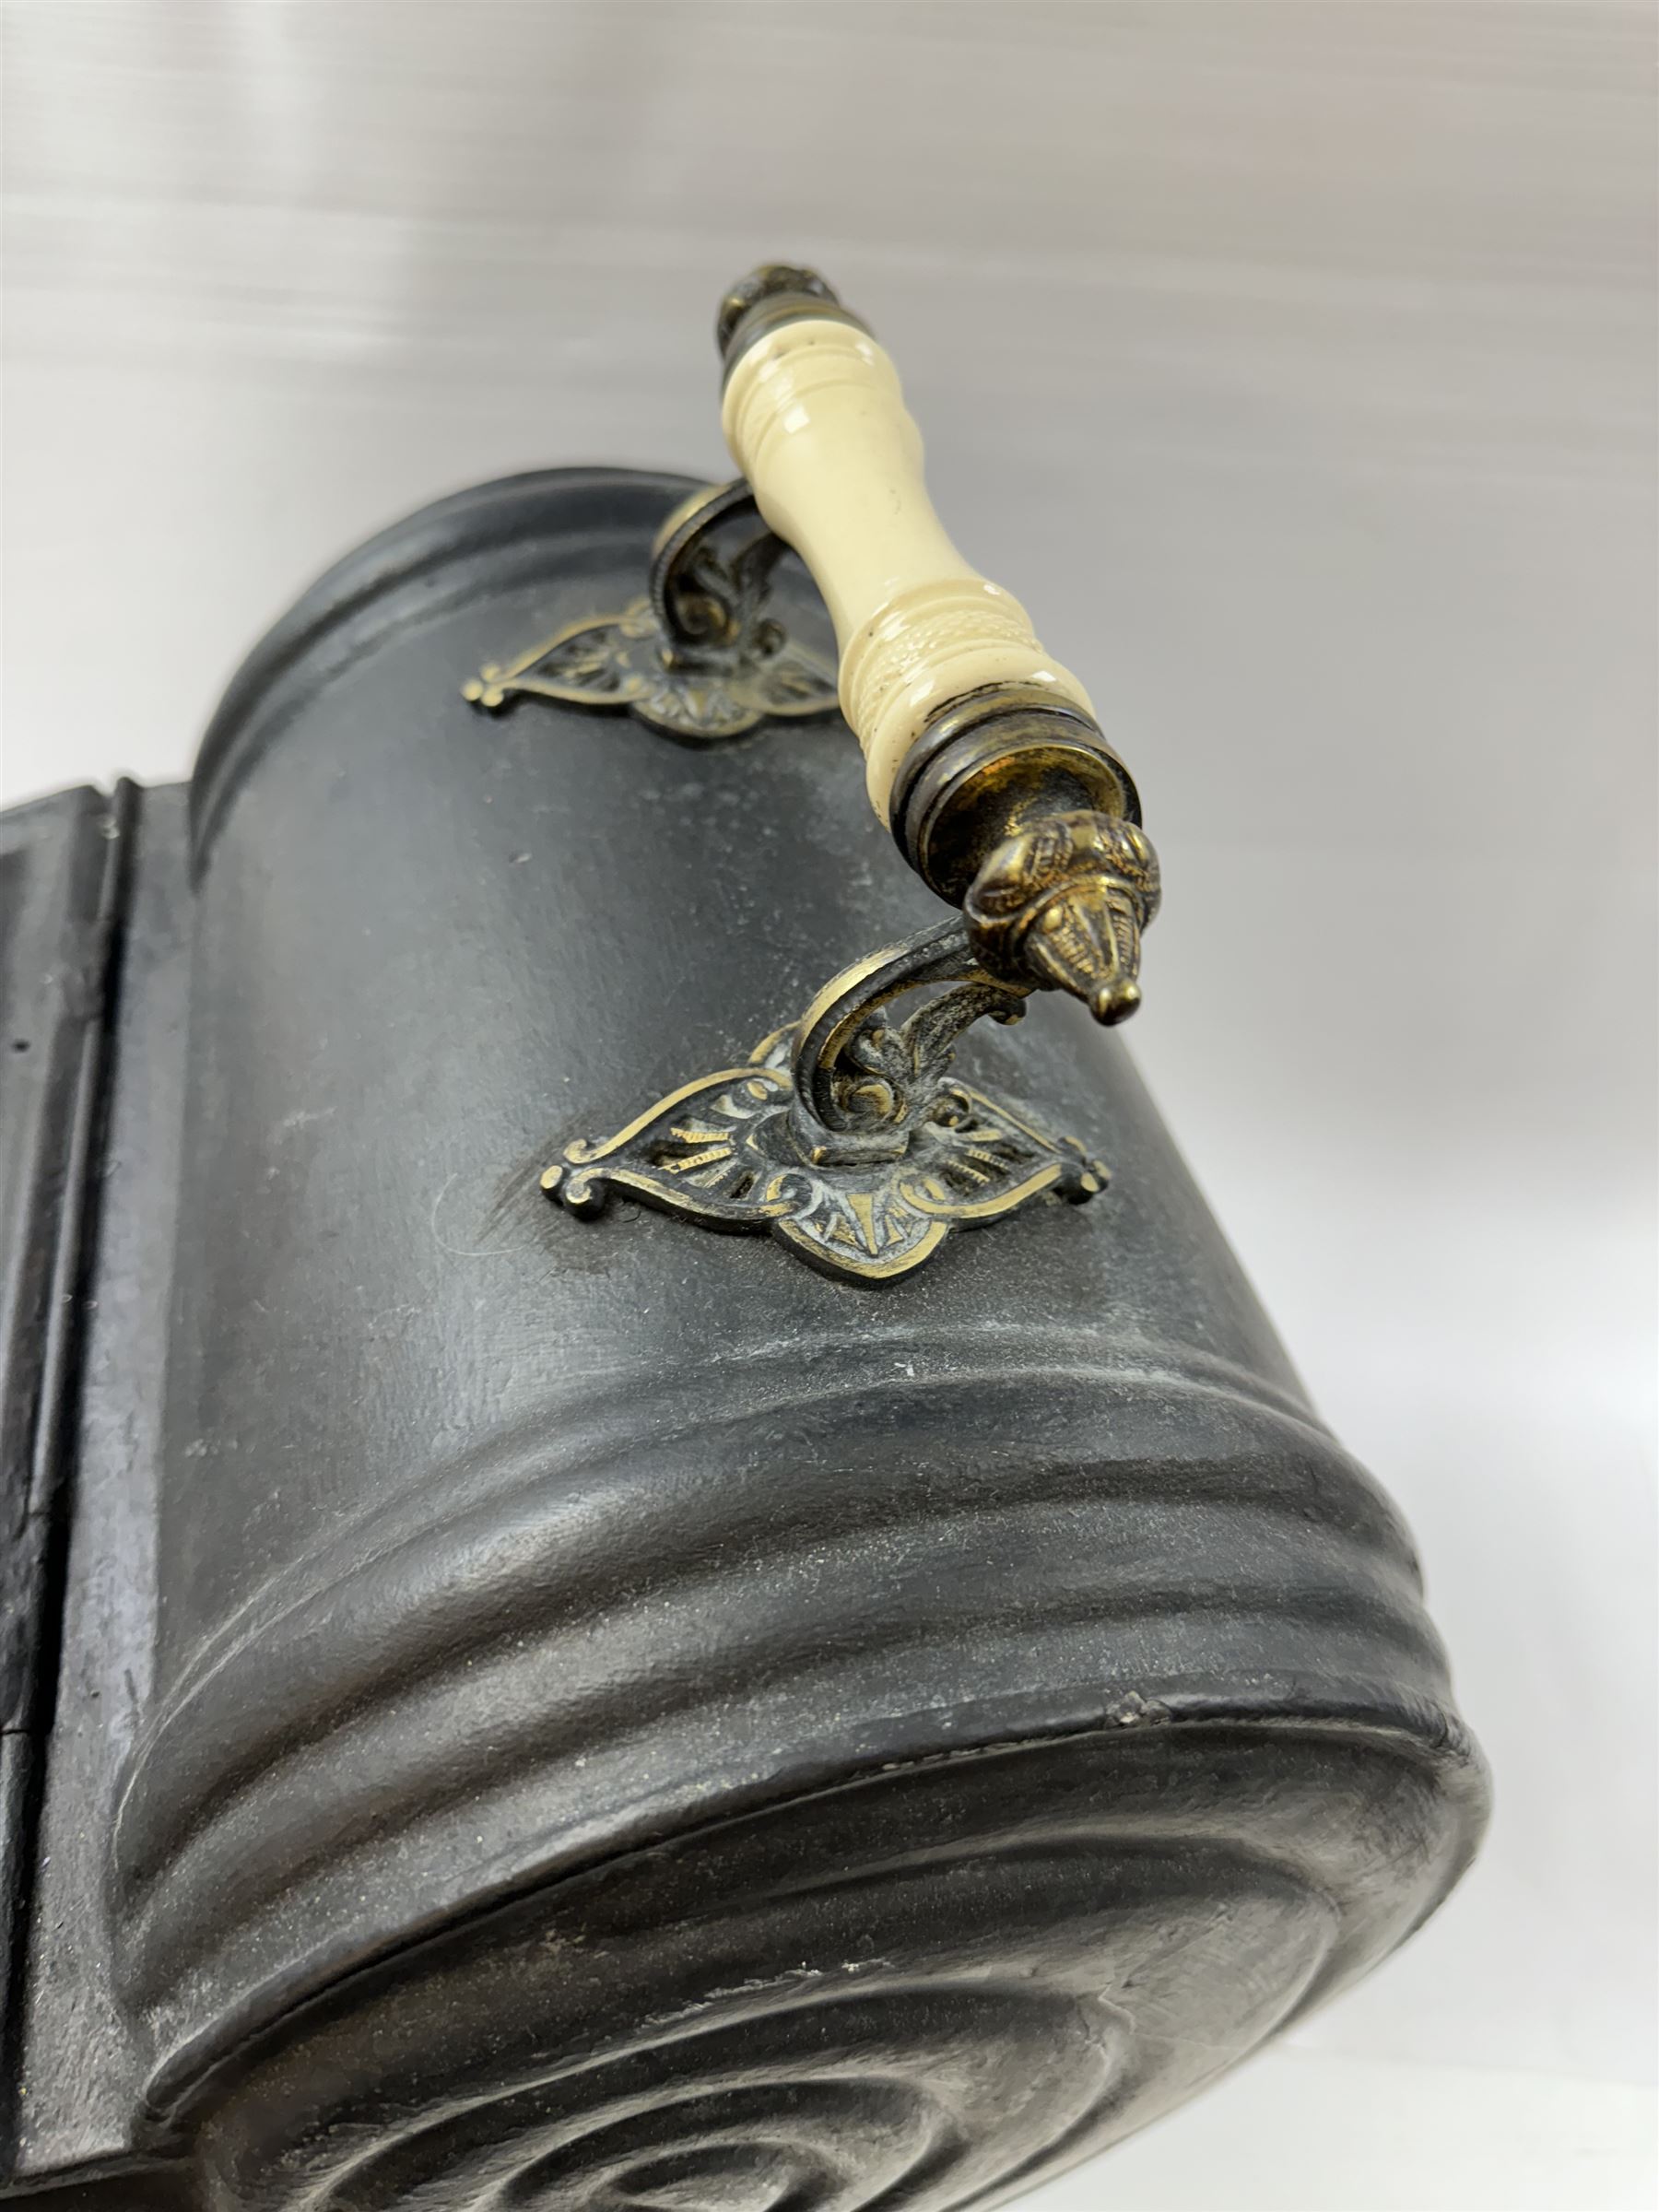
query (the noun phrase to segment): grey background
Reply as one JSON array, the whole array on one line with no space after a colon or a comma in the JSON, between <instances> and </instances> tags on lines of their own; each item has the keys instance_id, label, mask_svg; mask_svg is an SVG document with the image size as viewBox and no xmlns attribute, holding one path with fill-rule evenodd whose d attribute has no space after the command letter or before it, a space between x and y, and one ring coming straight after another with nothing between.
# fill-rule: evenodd
<instances>
[{"instance_id":1,"label":"grey background","mask_svg":"<svg viewBox=\"0 0 1659 2212\"><path fill-rule=\"evenodd\" d=\"M935 498L964 550L1031 607L1045 642L1081 675L1140 782L1167 877L1134 1047L1330 1420L1406 1506L1500 1798L1487 1856L1437 1924L1377 1978L1206 2100L1031 2203L1066 2208L1626 2207L1653 2195L1653 826L1656 637L1653 17L1647 7L1435 0L655 5L644 0L10 1L6 27L5 795L86 778L176 776L238 655L314 571L382 522L467 480L549 462L614 459L728 474L718 437L711 313L730 277L778 253L819 264L890 345L926 435Z\"/></svg>"}]
</instances>

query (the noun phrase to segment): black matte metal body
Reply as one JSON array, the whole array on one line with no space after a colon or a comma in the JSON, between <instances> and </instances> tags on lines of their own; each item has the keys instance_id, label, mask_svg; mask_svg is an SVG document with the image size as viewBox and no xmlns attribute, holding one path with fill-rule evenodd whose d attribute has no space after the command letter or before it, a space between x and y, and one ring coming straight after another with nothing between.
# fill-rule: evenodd
<instances>
[{"instance_id":1,"label":"black matte metal body","mask_svg":"<svg viewBox=\"0 0 1659 2212\"><path fill-rule=\"evenodd\" d=\"M561 1140L603 1128L797 1015L832 970L938 912L871 815L845 727L796 724L693 753L627 720L527 701L491 720L463 703L461 681L493 652L634 594L679 478L575 470L513 479L447 500L376 540L319 583L250 659L211 727L189 796L150 793L136 810L80 1383L59 1682L43 1801L23 1822L28 1948L19 1957L13 2195L26 2201L324 2212L397 2206L932 2212L1002 2200L1168 2108L1384 1955L1441 1900L1476 1844L1485 1799L1396 1513L1319 1423L1118 1042L1067 1000L963 1045L965 1067L1065 1122L1115 1174L1095 1205L1036 1204L885 1290L820 1278L766 1239L720 1238L631 1207L584 1223L547 1205L535 1179ZM793 563L779 582L790 626L826 628Z\"/></svg>"}]
</instances>

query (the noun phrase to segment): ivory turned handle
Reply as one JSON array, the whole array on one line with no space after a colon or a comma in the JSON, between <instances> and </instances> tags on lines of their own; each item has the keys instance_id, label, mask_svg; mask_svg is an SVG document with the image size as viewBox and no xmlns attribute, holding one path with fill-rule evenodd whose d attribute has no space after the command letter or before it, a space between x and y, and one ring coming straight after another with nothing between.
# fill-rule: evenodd
<instances>
[{"instance_id":1,"label":"ivory turned handle","mask_svg":"<svg viewBox=\"0 0 1659 2212\"><path fill-rule=\"evenodd\" d=\"M924 480L922 441L888 354L866 334L845 321L806 318L788 322L758 338L733 364L723 404L723 431L769 527L801 554L826 601L837 635L841 707L864 748L871 803L885 824L896 774L910 747L951 702L988 686L1015 685L1050 689L1055 703L1093 711L1079 680L1044 652L1020 603L962 559L935 514Z\"/></svg>"}]
</instances>

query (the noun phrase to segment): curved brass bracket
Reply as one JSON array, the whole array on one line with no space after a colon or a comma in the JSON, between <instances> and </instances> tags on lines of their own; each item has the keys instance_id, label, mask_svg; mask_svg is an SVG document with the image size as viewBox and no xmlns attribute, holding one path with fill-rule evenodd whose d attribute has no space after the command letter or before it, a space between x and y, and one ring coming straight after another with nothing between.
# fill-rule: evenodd
<instances>
[{"instance_id":1,"label":"curved brass bracket","mask_svg":"<svg viewBox=\"0 0 1659 2212\"><path fill-rule=\"evenodd\" d=\"M463 697L480 708L497 712L519 697L536 696L591 709L629 711L647 724L683 742L706 745L738 736L765 720L826 713L837 707L836 672L828 662L791 640L769 609L771 575L786 547L764 525L724 555L714 541L728 526L758 519L755 494L739 479L692 494L666 518L654 541L647 593L617 615L589 618L567 626L507 664L488 663L463 687Z\"/></svg>"},{"instance_id":2,"label":"curved brass bracket","mask_svg":"<svg viewBox=\"0 0 1659 2212\"><path fill-rule=\"evenodd\" d=\"M875 953L835 976L795 1024L763 1038L747 1064L716 1071L667 1094L607 1141L576 1140L542 1176L542 1188L579 1216L599 1212L613 1188L712 1229L767 1230L820 1270L867 1282L908 1274L931 1255L953 1228L983 1226L1048 1192L1081 1203L1103 1189L1109 1171L1072 1139L1053 1136L1022 1113L948 1076L956 1039L983 1016L1007 1023L1021 1017L1028 987L1001 982L980 966L959 917L902 944ZM881 1010L912 989L947 986L900 1026L884 1021Z\"/></svg>"}]
</instances>

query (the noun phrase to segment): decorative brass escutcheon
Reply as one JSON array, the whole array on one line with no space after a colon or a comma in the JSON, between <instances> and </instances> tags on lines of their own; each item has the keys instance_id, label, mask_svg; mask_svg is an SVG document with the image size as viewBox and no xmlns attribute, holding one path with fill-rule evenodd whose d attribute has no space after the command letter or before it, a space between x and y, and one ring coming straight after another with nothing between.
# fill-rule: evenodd
<instances>
[{"instance_id":1,"label":"decorative brass escutcheon","mask_svg":"<svg viewBox=\"0 0 1659 2212\"><path fill-rule=\"evenodd\" d=\"M675 1089L607 1140L572 1142L542 1177L542 1187L575 1214L598 1213L613 1188L709 1228L767 1230L821 1271L870 1283L891 1280L923 1265L954 1229L984 1225L1049 1193L1080 1203L1103 1189L1109 1171L1072 1139L1052 1135L1023 1112L958 1081L948 1073L957 1037L982 1016L1008 1022L1022 1015L1025 989L998 982L975 959L964 924L955 918L903 945L877 952L832 979L796 1025L763 1038L745 1065L724 1068ZM885 1021L882 1009L900 994L929 985L947 986L900 1026Z\"/></svg>"},{"instance_id":2,"label":"decorative brass escutcheon","mask_svg":"<svg viewBox=\"0 0 1659 2212\"><path fill-rule=\"evenodd\" d=\"M669 514L655 540L647 592L618 614L586 618L568 625L505 664L488 663L462 688L466 700L493 712L520 698L537 697L584 708L629 712L651 727L688 744L716 743L743 735L766 719L788 719L830 712L837 704L835 670L818 656L794 641L769 610L771 576L787 547L762 525L723 554L719 541L733 526L756 520L755 494L739 480L694 493Z\"/></svg>"}]
</instances>

